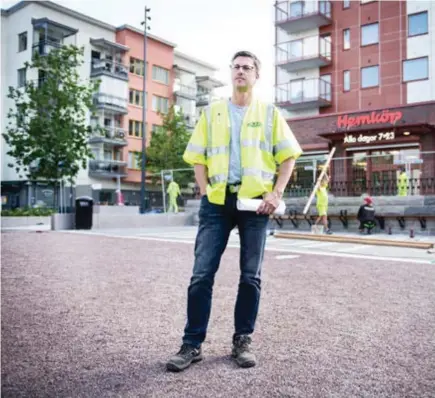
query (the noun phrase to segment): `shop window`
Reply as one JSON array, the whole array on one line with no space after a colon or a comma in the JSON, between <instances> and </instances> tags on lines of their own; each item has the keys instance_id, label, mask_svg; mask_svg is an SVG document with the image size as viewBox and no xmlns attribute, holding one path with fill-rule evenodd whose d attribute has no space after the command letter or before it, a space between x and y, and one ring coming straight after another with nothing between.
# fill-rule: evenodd
<instances>
[{"instance_id":1,"label":"shop window","mask_svg":"<svg viewBox=\"0 0 435 398\"><path fill-rule=\"evenodd\" d=\"M373 66L369 67L366 67L361 69L361 88L364 88L375 87L379 85L379 66Z\"/></svg>"},{"instance_id":2,"label":"shop window","mask_svg":"<svg viewBox=\"0 0 435 398\"><path fill-rule=\"evenodd\" d=\"M419 58L403 61L403 82L407 82L426 79L428 78L429 64L428 57Z\"/></svg>"},{"instance_id":3,"label":"shop window","mask_svg":"<svg viewBox=\"0 0 435 398\"><path fill-rule=\"evenodd\" d=\"M378 43L379 41L379 23L375 23L371 24L365 25L361 27L361 45L364 46Z\"/></svg>"},{"instance_id":4,"label":"shop window","mask_svg":"<svg viewBox=\"0 0 435 398\"><path fill-rule=\"evenodd\" d=\"M429 33L428 32L428 13L427 11L415 14L413 14L408 16L408 37L420 35Z\"/></svg>"}]
</instances>

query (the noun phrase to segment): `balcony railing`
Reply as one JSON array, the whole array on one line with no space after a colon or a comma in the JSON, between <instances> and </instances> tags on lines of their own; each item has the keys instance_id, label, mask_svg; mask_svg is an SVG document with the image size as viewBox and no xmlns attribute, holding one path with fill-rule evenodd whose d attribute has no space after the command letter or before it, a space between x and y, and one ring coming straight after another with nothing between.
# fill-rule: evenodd
<instances>
[{"instance_id":1,"label":"balcony railing","mask_svg":"<svg viewBox=\"0 0 435 398\"><path fill-rule=\"evenodd\" d=\"M109 178L113 178L119 176L124 177L122 176L127 176L127 163L123 161L110 160L100 159L90 159L89 162L89 175L93 177Z\"/></svg>"},{"instance_id":2,"label":"balcony railing","mask_svg":"<svg viewBox=\"0 0 435 398\"><path fill-rule=\"evenodd\" d=\"M120 63L115 62L111 60L105 60L93 59L91 65L91 77L102 75L103 74L118 77L123 79L128 80L128 67Z\"/></svg>"},{"instance_id":3,"label":"balcony railing","mask_svg":"<svg viewBox=\"0 0 435 398\"><path fill-rule=\"evenodd\" d=\"M189 99L195 99L197 94L197 90L196 87L192 86L185 85L179 84L175 84L174 89L174 93L175 95Z\"/></svg>"},{"instance_id":4,"label":"balcony railing","mask_svg":"<svg viewBox=\"0 0 435 398\"><path fill-rule=\"evenodd\" d=\"M34 43L32 47L32 51L33 57L35 54L39 54L41 56L47 56L50 51L61 48L62 44L61 43L57 41L47 40L42 40L37 43Z\"/></svg>"},{"instance_id":5,"label":"balcony railing","mask_svg":"<svg viewBox=\"0 0 435 398\"><path fill-rule=\"evenodd\" d=\"M211 93L203 93L199 94L199 92L196 97L196 105L199 106L204 106L208 105L212 101L212 97Z\"/></svg>"},{"instance_id":6,"label":"balcony railing","mask_svg":"<svg viewBox=\"0 0 435 398\"><path fill-rule=\"evenodd\" d=\"M96 130L89 140L90 143L100 143L111 144L114 146L124 146L128 144L126 138L126 133L123 128L115 127L104 127L100 130Z\"/></svg>"},{"instance_id":7,"label":"balcony railing","mask_svg":"<svg viewBox=\"0 0 435 398\"><path fill-rule=\"evenodd\" d=\"M94 99L95 105L99 108L107 108L115 112L122 113L128 113L128 107L127 98L123 98L103 93L96 93Z\"/></svg>"},{"instance_id":8,"label":"balcony railing","mask_svg":"<svg viewBox=\"0 0 435 398\"><path fill-rule=\"evenodd\" d=\"M329 37L312 36L300 39L277 44L276 51L276 64L289 72L291 72L303 69L316 68L329 65L332 61L331 52L331 41Z\"/></svg>"},{"instance_id":9,"label":"balcony railing","mask_svg":"<svg viewBox=\"0 0 435 398\"><path fill-rule=\"evenodd\" d=\"M283 29L289 33L317 28L328 25L332 22L331 17L331 1L320 0L322 1L298 1L294 2L286 1L281 1L276 4L276 12L275 17L276 25Z\"/></svg>"},{"instance_id":10,"label":"balcony railing","mask_svg":"<svg viewBox=\"0 0 435 398\"><path fill-rule=\"evenodd\" d=\"M330 106L331 104L331 84L328 82L320 78L313 78L311 79L305 79L295 80L288 83L284 83L277 86L275 95L277 104L281 107L285 108L288 110L294 110Z\"/></svg>"}]
</instances>

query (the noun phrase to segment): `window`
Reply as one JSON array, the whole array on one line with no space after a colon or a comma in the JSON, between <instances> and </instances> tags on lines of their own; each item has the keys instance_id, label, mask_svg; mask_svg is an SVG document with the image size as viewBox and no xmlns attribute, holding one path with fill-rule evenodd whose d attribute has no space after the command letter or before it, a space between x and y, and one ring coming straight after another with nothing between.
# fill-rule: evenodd
<instances>
[{"instance_id":1,"label":"window","mask_svg":"<svg viewBox=\"0 0 435 398\"><path fill-rule=\"evenodd\" d=\"M290 14L291 18L298 17L302 16L303 14L304 1L298 1L296 2L291 2L290 5Z\"/></svg>"},{"instance_id":2,"label":"window","mask_svg":"<svg viewBox=\"0 0 435 398\"><path fill-rule=\"evenodd\" d=\"M366 67L361 69L361 87L363 88L374 87L379 85L379 66L369 66L371 67Z\"/></svg>"},{"instance_id":3,"label":"window","mask_svg":"<svg viewBox=\"0 0 435 398\"><path fill-rule=\"evenodd\" d=\"M343 70L343 91L349 91L350 89L350 72L349 70L345 70L344 72Z\"/></svg>"},{"instance_id":4,"label":"window","mask_svg":"<svg viewBox=\"0 0 435 398\"><path fill-rule=\"evenodd\" d=\"M143 92L138 90L132 89L130 89L129 92L129 103L134 105L142 107L143 105ZM147 92L145 95L145 105L146 107Z\"/></svg>"},{"instance_id":5,"label":"window","mask_svg":"<svg viewBox=\"0 0 435 398\"><path fill-rule=\"evenodd\" d=\"M143 60L135 59L137 58L130 57L130 72L135 74L137 75L144 76L144 64Z\"/></svg>"},{"instance_id":6,"label":"window","mask_svg":"<svg viewBox=\"0 0 435 398\"><path fill-rule=\"evenodd\" d=\"M152 71L152 79L154 80L168 85L169 83L169 71L166 69L154 65Z\"/></svg>"},{"instance_id":7,"label":"window","mask_svg":"<svg viewBox=\"0 0 435 398\"><path fill-rule=\"evenodd\" d=\"M427 34L428 32L428 15L427 11L416 14L410 15L408 17L408 36L414 36L418 35Z\"/></svg>"},{"instance_id":8,"label":"window","mask_svg":"<svg viewBox=\"0 0 435 398\"><path fill-rule=\"evenodd\" d=\"M415 59L408 60L403 62L403 81L406 82L418 80L427 79L428 77L428 72L429 68L428 61L428 57L423 57Z\"/></svg>"},{"instance_id":9,"label":"window","mask_svg":"<svg viewBox=\"0 0 435 398\"><path fill-rule=\"evenodd\" d=\"M343 49L345 50L350 49L350 29L344 29L343 32Z\"/></svg>"},{"instance_id":10,"label":"window","mask_svg":"<svg viewBox=\"0 0 435 398\"><path fill-rule=\"evenodd\" d=\"M152 103L152 110L156 112L167 113L169 104L168 98L161 97L157 96L153 96Z\"/></svg>"},{"instance_id":11,"label":"window","mask_svg":"<svg viewBox=\"0 0 435 398\"><path fill-rule=\"evenodd\" d=\"M374 44L378 43L379 39L379 23L375 23L371 24L365 25L361 27L361 44L362 46Z\"/></svg>"},{"instance_id":12,"label":"window","mask_svg":"<svg viewBox=\"0 0 435 398\"><path fill-rule=\"evenodd\" d=\"M128 168L133 169L140 169L140 152L133 152L129 151L128 154Z\"/></svg>"},{"instance_id":13,"label":"window","mask_svg":"<svg viewBox=\"0 0 435 398\"><path fill-rule=\"evenodd\" d=\"M131 120L130 118L129 123L129 128L128 135L134 137L142 137L142 121Z\"/></svg>"},{"instance_id":14,"label":"window","mask_svg":"<svg viewBox=\"0 0 435 398\"><path fill-rule=\"evenodd\" d=\"M319 92L320 98L322 98L328 101L331 101L331 89L332 75L330 74L325 74L327 75L322 75L320 76L319 87Z\"/></svg>"},{"instance_id":15,"label":"window","mask_svg":"<svg viewBox=\"0 0 435 398\"><path fill-rule=\"evenodd\" d=\"M344 0L343 3L343 8L346 9L346 8L350 8L350 0Z\"/></svg>"},{"instance_id":16,"label":"window","mask_svg":"<svg viewBox=\"0 0 435 398\"><path fill-rule=\"evenodd\" d=\"M303 85L304 79L296 79L290 81L290 101L294 103L302 102L303 100L304 93L303 92Z\"/></svg>"},{"instance_id":17,"label":"window","mask_svg":"<svg viewBox=\"0 0 435 398\"><path fill-rule=\"evenodd\" d=\"M20 68L22 69L18 69L18 87L22 87L25 86L26 82L26 69L24 68Z\"/></svg>"},{"instance_id":18,"label":"window","mask_svg":"<svg viewBox=\"0 0 435 398\"><path fill-rule=\"evenodd\" d=\"M27 32L23 32L18 35L18 52L21 52L27 50Z\"/></svg>"}]
</instances>

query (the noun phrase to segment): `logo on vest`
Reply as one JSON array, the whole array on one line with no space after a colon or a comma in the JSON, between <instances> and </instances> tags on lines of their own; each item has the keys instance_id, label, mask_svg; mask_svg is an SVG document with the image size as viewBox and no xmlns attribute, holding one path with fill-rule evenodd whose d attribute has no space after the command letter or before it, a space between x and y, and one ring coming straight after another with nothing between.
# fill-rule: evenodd
<instances>
[{"instance_id":1,"label":"logo on vest","mask_svg":"<svg viewBox=\"0 0 435 398\"><path fill-rule=\"evenodd\" d=\"M251 122L246 125L249 127L261 127L262 125L262 123L260 122Z\"/></svg>"}]
</instances>

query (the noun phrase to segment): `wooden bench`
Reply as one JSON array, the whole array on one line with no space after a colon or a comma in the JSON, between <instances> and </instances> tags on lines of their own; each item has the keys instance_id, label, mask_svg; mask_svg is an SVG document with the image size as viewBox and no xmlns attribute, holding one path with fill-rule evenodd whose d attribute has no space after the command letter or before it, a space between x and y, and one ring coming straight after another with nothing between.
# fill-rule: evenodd
<instances>
[{"instance_id":1,"label":"wooden bench","mask_svg":"<svg viewBox=\"0 0 435 398\"><path fill-rule=\"evenodd\" d=\"M398 222L399 226L402 230L405 229L407 221L418 220L419 223L422 230L426 230L428 220L435 220L435 215L433 214L423 212L418 215L397 215L385 213L386 214L378 213L374 216L380 229L385 231L385 224L386 220L394 220ZM275 222L281 229L286 221L290 221L296 229L299 227L301 222L306 221L311 228L318 216L314 215L304 215L294 210L289 210L285 215L271 215L269 219ZM351 220L357 220L357 214L348 214L347 210L340 210L340 214L336 214L328 215L328 225L331 226L331 220L335 219L340 221L342 223L343 227L347 229Z\"/></svg>"}]
</instances>

